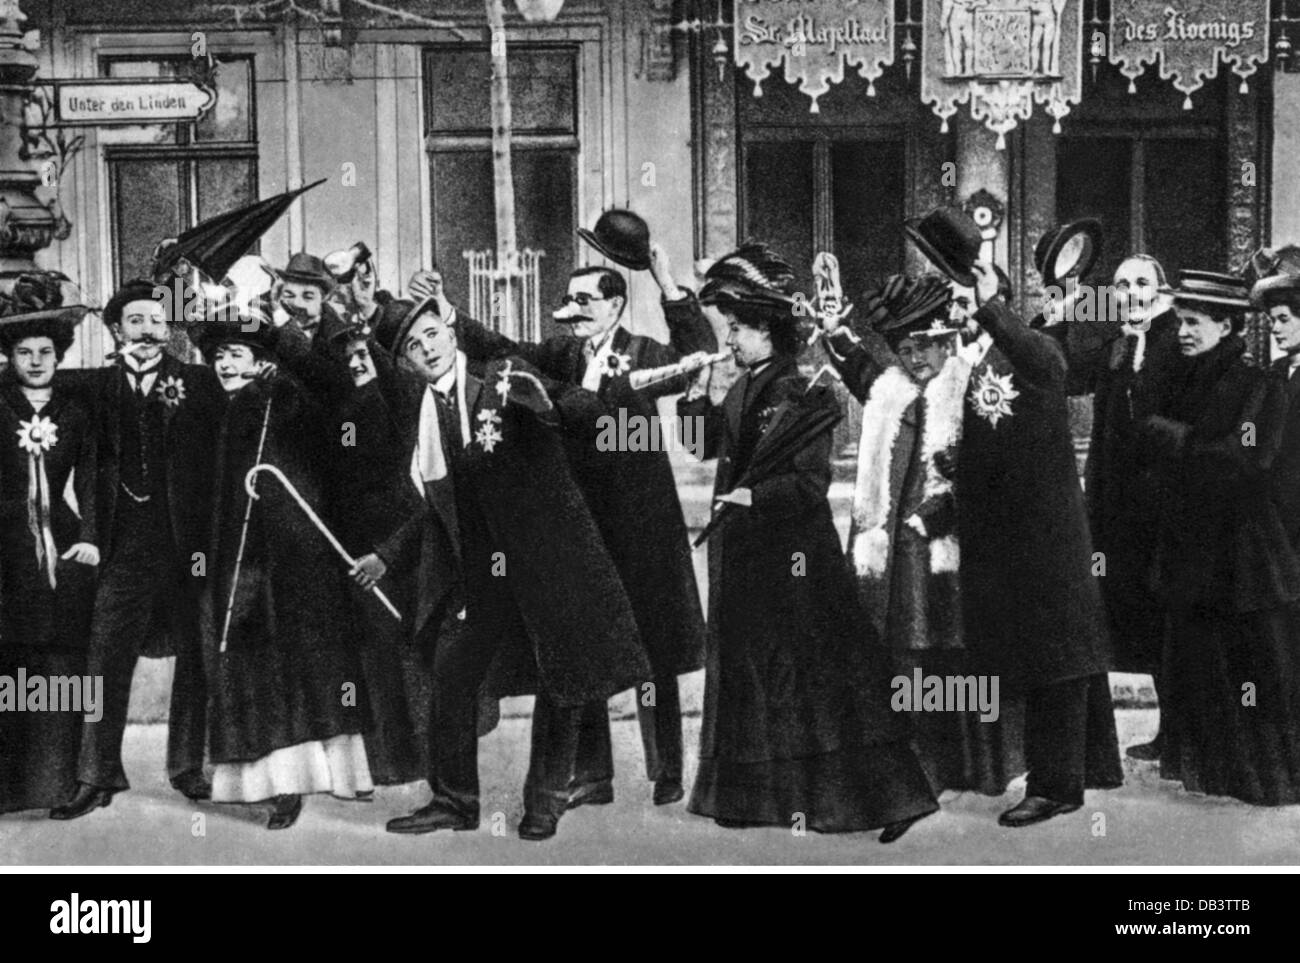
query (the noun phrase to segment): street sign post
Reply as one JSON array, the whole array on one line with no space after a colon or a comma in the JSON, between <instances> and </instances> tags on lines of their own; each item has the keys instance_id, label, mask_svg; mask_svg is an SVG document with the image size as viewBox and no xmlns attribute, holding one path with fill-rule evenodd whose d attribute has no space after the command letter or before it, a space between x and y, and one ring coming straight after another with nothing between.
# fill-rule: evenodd
<instances>
[{"instance_id":1,"label":"street sign post","mask_svg":"<svg viewBox=\"0 0 1300 963\"><path fill-rule=\"evenodd\" d=\"M216 104L217 92L192 81L168 79L92 79L82 80L53 81L57 123L66 126L91 126L136 125L196 121Z\"/></svg>"}]
</instances>

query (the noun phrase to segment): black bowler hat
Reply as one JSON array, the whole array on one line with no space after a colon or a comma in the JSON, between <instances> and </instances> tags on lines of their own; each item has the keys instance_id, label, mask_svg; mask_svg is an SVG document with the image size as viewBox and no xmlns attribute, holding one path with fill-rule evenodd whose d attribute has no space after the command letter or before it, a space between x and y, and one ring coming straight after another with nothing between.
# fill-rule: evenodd
<instances>
[{"instance_id":1,"label":"black bowler hat","mask_svg":"<svg viewBox=\"0 0 1300 963\"><path fill-rule=\"evenodd\" d=\"M103 311L103 321L109 326L121 323L122 312L129 303L136 301L162 301L162 295L155 296L155 290L167 290L156 285L153 281L142 278L134 278L126 281L110 298ZM168 311L166 318L167 324L173 324L173 312Z\"/></svg>"},{"instance_id":2,"label":"black bowler hat","mask_svg":"<svg viewBox=\"0 0 1300 963\"><path fill-rule=\"evenodd\" d=\"M966 213L951 207L941 207L920 218L911 218L904 222L904 231L925 256L948 277L966 287L976 287L977 280L972 270L974 262L979 260L983 238L978 227Z\"/></svg>"},{"instance_id":3,"label":"black bowler hat","mask_svg":"<svg viewBox=\"0 0 1300 963\"><path fill-rule=\"evenodd\" d=\"M1049 230L1042 235L1034 250L1034 264L1045 286L1054 286L1064 279L1085 277L1101 254L1103 235L1101 223L1097 219L1086 218Z\"/></svg>"},{"instance_id":4,"label":"black bowler hat","mask_svg":"<svg viewBox=\"0 0 1300 963\"><path fill-rule=\"evenodd\" d=\"M393 299L382 306L372 327L375 341L395 356L401 353L402 344L417 318L426 313L439 313L436 298L427 298L418 303L405 299Z\"/></svg>"},{"instance_id":5,"label":"black bowler hat","mask_svg":"<svg viewBox=\"0 0 1300 963\"><path fill-rule=\"evenodd\" d=\"M287 266L276 272L281 280L299 283L313 284L321 288L327 295L336 285L336 281L322 259L303 251L292 256Z\"/></svg>"},{"instance_id":6,"label":"black bowler hat","mask_svg":"<svg viewBox=\"0 0 1300 963\"><path fill-rule=\"evenodd\" d=\"M1175 304L1208 305L1221 309L1226 308L1242 313L1251 310L1250 289L1245 280L1237 275L1195 270L1179 271L1177 284L1172 293Z\"/></svg>"},{"instance_id":7,"label":"black bowler hat","mask_svg":"<svg viewBox=\"0 0 1300 963\"><path fill-rule=\"evenodd\" d=\"M578 228L577 234L606 258L630 270L648 270L650 266L650 233L646 221L632 211L620 209L612 209L603 213L597 221L593 230Z\"/></svg>"}]
</instances>

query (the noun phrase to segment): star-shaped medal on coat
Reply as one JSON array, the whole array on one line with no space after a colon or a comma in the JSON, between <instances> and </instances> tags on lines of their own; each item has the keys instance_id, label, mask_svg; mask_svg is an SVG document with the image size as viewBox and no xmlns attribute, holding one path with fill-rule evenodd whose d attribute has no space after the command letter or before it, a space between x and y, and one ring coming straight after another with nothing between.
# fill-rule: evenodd
<instances>
[{"instance_id":1,"label":"star-shaped medal on coat","mask_svg":"<svg viewBox=\"0 0 1300 963\"><path fill-rule=\"evenodd\" d=\"M1012 374L997 375L990 366L982 372L977 384L972 388L971 401L978 415L989 421L995 429L1003 417L1011 418L1014 414L1011 403L1020 394L1012 385Z\"/></svg>"}]
</instances>

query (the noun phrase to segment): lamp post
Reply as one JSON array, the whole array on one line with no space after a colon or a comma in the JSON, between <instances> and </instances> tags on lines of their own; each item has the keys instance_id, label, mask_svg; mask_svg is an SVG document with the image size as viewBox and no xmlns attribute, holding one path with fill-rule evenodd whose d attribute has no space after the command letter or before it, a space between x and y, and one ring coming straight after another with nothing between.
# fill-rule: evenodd
<instances>
[{"instance_id":1,"label":"lamp post","mask_svg":"<svg viewBox=\"0 0 1300 963\"><path fill-rule=\"evenodd\" d=\"M51 243L58 227L54 213L36 197L35 192L41 181L40 176L22 156L25 109L34 87L33 81L38 67L37 58L25 42L22 25L26 19L17 0L0 0L0 289L7 291L18 275L35 269L34 254Z\"/></svg>"}]
</instances>

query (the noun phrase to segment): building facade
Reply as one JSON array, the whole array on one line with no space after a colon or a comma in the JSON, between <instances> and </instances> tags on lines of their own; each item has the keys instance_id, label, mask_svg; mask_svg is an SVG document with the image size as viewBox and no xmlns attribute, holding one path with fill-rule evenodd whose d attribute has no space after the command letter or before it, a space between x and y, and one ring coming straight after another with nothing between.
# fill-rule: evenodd
<instances>
[{"instance_id":1,"label":"building facade","mask_svg":"<svg viewBox=\"0 0 1300 963\"><path fill-rule=\"evenodd\" d=\"M942 121L922 98L924 63L949 0L885 0L892 61L867 80L849 64L815 101L775 69L759 89L737 60L746 22L761 7L792 8L767 0L565 0L552 21L530 22L506 2L519 246L539 253L544 328L572 267L599 259L573 235L609 207L628 206L643 214L686 278L691 259L720 255L747 237L767 239L799 265L809 290L808 264L818 250L837 253L851 298L892 271L921 266L904 242L901 221L941 203L984 205L997 214L988 232L995 258L1007 268L1028 311L1038 298L1032 246L1047 227L1084 214L1102 218L1108 236L1099 279L1126 253L1151 252L1169 267L1237 268L1256 247L1300 241L1300 78L1281 49L1300 4L1276 0L1270 8L1269 58L1245 83L1226 66L1188 96L1150 67L1132 79L1097 50L1112 42L1108 0L1069 0L1079 23L1079 101L1057 119L1040 105L999 139L963 105ZM414 270L437 263L461 300L471 284L471 254L494 246L488 36L482 0L393 0L385 4L312 0L203 4L170 0L23 0L28 27L40 29L38 80L187 76L207 52L217 61L217 105L197 123L81 129L85 142L53 186L73 231L38 254L41 266L61 269L80 284L91 303L102 303L120 280L143 271L158 240L239 203L325 178L264 237L260 252L274 264L303 248L320 255L362 239L377 252L381 285L397 292ZM652 280L633 276L631 325L639 330L661 331ZM81 364L100 364L108 345L92 320L78 346ZM800 57L834 57L814 41ZM839 4L846 17L872 4ZM831 0L807 0L825 14Z\"/></svg>"}]
</instances>

